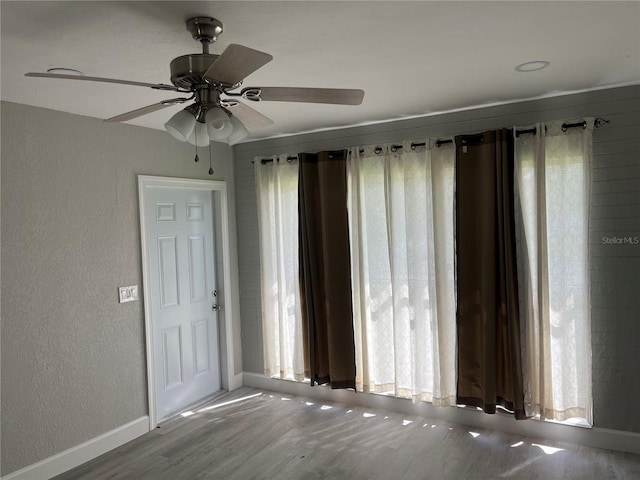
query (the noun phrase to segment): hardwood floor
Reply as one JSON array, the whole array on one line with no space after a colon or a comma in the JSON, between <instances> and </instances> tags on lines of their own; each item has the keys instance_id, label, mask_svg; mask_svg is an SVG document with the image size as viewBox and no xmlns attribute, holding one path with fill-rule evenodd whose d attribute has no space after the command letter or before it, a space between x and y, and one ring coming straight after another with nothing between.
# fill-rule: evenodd
<instances>
[{"instance_id":1,"label":"hardwood floor","mask_svg":"<svg viewBox=\"0 0 640 480\"><path fill-rule=\"evenodd\" d=\"M603 450L506 434L432 421L428 418L325 402L246 387L223 395L193 410L192 414L175 418L154 431L55 478L61 480L152 479L156 480L245 479L495 479L504 478L527 479L640 479L640 455Z\"/></svg>"}]
</instances>

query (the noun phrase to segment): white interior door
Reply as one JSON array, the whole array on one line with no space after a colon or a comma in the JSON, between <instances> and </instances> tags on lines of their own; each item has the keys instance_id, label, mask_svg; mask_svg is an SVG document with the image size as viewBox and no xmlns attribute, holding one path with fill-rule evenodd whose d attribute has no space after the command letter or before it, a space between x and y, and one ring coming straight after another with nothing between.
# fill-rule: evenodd
<instances>
[{"instance_id":1,"label":"white interior door","mask_svg":"<svg viewBox=\"0 0 640 480\"><path fill-rule=\"evenodd\" d=\"M216 288L212 196L211 191L155 186L146 186L146 206L147 244L149 280L151 319L153 335L156 406L156 419L160 420L221 389L220 376L217 313L214 307L219 303Z\"/></svg>"}]
</instances>

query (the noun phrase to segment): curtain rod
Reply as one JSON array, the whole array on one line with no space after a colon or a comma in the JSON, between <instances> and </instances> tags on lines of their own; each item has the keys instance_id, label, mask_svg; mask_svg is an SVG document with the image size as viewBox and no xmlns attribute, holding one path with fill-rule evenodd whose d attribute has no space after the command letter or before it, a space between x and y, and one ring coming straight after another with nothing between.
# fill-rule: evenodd
<instances>
[{"instance_id":1,"label":"curtain rod","mask_svg":"<svg viewBox=\"0 0 640 480\"><path fill-rule=\"evenodd\" d=\"M569 123L564 123L561 125L561 129L564 133L565 132L570 128L576 128L581 127L582 129L586 129L587 125L587 121L581 121L583 122Z\"/></svg>"},{"instance_id":2,"label":"curtain rod","mask_svg":"<svg viewBox=\"0 0 640 480\"><path fill-rule=\"evenodd\" d=\"M580 122L570 123L566 122L561 125L561 130L564 132L571 128L579 128L586 129L588 123L584 120ZM594 128L600 128L611 122L600 117L594 118ZM516 137L522 134L528 134L530 133L534 135L537 133L537 129L535 126L534 128L521 130L516 130L515 133ZM545 125L545 132L547 128Z\"/></svg>"},{"instance_id":3,"label":"curtain rod","mask_svg":"<svg viewBox=\"0 0 640 480\"><path fill-rule=\"evenodd\" d=\"M274 162L274 159L270 158L268 159L261 159L260 162L263 166L265 164ZM291 162L298 159L298 157L296 156L289 156L287 157L286 158L287 162Z\"/></svg>"},{"instance_id":4,"label":"curtain rod","mask_svg":"<svg viewBox=\"0 0 640 480\"><path fill-rule=\"evenodd\" d=\"M537 131L537 128L535 127L529 129L515 130L515 136L518 137L523 134L531 134L536 135Z\"/></svg>"},{"instance_id":5,"label":"curtain rod","mask_svg":"<svg viewBox=\"0 0 640 480\"><path fill-rule=\"evenodd\" d=\"M585 130L587 126L587 122L583 120L582 122L570 123L564 123L561 125L561 129L564 133L570 128L576 128L580 127ZM600 128L609 123L611 121L598 117L593 121L594 128Z\"/></svg>"},{"instance_id":6,"label":"curtain rod","mask_svg":"<svg viewBox=\"0 0 640 480\"><path fill-rule=\"evenodd\" d=\"M583 120L582 122L570 123L564 123L561 125L561 129L564 133L570 128L576 128L580 127L586 130L587 122ZM515 136L517 137L523 134L531 134L536 135L537 131L536 127L528 129L515 130ZM600 128L611 122L598 116L594 121L594 128ZM445 144L455 143L453 139L441 139L435 141L435 146L438 148ZM403 149L403 145L392 144L390 148L391 152L395 152L399 149ZM426 145L426 143L418 143L412 142L410 146L413 151L417 147ZM263 165L268 163L272 163L275 159L263 159L259 161ZM382 146L378 146L374 149L374 153L379 154L383 152ZM298 156L289 156L286 159L288 163L298 159ZM364 148L359 150L360 155L365 152Z\"/></svg>"}]
</instances>

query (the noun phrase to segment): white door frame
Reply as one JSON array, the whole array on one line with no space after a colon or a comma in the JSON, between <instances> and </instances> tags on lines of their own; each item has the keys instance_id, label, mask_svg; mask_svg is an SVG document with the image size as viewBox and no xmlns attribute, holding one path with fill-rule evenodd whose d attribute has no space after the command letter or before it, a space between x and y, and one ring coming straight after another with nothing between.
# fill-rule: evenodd
<instances>
[{"instance_id":1,"label":"white door frame","mask_svg":"<svg viewBox=\"0 0 640 480\"><path fill-rule=\"evenodd\" d=\"M233 337L233 321L234 315L231 291L232 287L231 278L231 259L229 233L229 223L227 193L227 186L225 181L220 181L193 179L138 175L138 186L143 278L143 290L144 306L148 401L150 430L156 428L157 423L154 357L153 328L151 309L151 299L149 261L147 249L146 200L146 186L156 186L203 190L219 193L220 204L218 209L213 205L213 211L218 211L220 215L220 228L216 230L214 221L215 236L221 241L214 241L214 245L221 245L222 268L216 265L216 274L222 273L223 287L223 305L225 329L224 338L220 337L220 341L225 343L226 358L221 358L221 380L223 386L230 390L235 388Z\"/></svg>"}]
</instances>

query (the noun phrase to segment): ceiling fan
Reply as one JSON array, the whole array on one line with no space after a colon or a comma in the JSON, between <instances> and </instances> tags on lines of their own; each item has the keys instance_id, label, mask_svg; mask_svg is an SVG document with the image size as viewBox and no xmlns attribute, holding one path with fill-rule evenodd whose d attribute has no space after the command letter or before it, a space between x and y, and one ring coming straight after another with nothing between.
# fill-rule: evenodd
<instances>
[{"instance_id":1,"label":"ceiling fan","mask_svg":"<svg viewBox=\"0 0 640 480\"><path fill-rule=\"evenodd\" d=\"M232 145L249 135L249 131L272 125L273 121L241 101L243 99L251 102L276 101L351 105L361 105L364 95L363 89L347 89L288 87L246 87L238 90L246 77L273 59L269 54L237 44L231 44L219 55L209 53L209 45L215 42L224 29L220 20L210 17L195 17L186 20L186 27L196 41L202 43L202 53L182 55L172 60L170 66L171 84L156 84L107 78L55 73L25 73L29 77L39 77L78 80L132 85L166 91L172 91L191 95L161 101L105 120L109 122L123 122L173 105L194 102L173 116L165 125L168 132L177 139L199 146L206 146L211 141L225 141Z\"/></svg>"}]
</instances>

